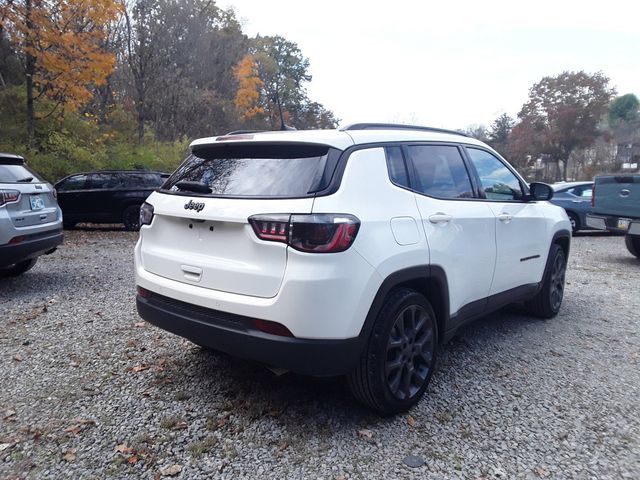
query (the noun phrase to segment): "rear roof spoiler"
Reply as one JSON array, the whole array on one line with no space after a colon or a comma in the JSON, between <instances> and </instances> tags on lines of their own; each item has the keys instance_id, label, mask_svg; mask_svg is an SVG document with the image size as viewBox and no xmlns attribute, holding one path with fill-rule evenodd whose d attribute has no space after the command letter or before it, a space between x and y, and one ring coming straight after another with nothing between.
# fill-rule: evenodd
<instances>
[{"instance_id":1,"label":"rear roof spoiler","mask_svg":"<svg viewBox=\"0 0 640 480\"><path fill-rule=\"evenodd\" d=\"M21 156L5 153L0 152L0 164L11 165L21 165L25 163L24 158Z\"/></svg>"}]
</instances>

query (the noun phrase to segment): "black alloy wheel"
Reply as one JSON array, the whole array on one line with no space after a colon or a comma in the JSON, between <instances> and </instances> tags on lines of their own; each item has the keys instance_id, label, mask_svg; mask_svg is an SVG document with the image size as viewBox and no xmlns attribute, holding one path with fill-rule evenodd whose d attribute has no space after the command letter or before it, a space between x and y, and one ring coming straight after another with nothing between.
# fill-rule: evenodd
<instances>
[{"instance_id":1,"label":"black alloy wheel","mask_svg":"<svg viewBox=\"0 0 640 480\"><path fill-rule=\"evenodd\" d=\"M417 305L410 305L399 313L391 330L386 352L385 376L389 390L398 400L406 400L414 396L422 387L426 381L430 371L433 354L435 347L433 330L429 321L429 314L424 307Z\"/></svg>"},{"instance_id":2,"label":"black alloy wheel","mask_svg":"<svg viewBox=\"0 0 640 480\"><path fill-rule=\"evenodd\" d=\"M566 263L564 255L556 255L552 268L551 275L550 288L551 306L553 311L559 311L563 298L566 269Z\"/></svg>"},{"instance_id":3,"label":"black alloy wheel","mask_svg":"<svg viewBox=\"0 0 640 480\"><path fill-rule=\"evenodd\" d=\"M430 303L421 293L400 286L389 293L373 324L369 337L357 366L347 377L351 392L361 403L383 415L390 415L405 411L417 403L425 392L435 368L437 355L438 333L436 317Z\"/></svg>"}]
</instances>

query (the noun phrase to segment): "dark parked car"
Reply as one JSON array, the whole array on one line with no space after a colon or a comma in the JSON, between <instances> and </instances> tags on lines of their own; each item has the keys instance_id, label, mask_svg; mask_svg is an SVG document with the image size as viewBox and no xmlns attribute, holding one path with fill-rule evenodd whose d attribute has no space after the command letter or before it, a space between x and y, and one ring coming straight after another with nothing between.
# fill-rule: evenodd
<instances>
[{"instance_id":1,"label":"dark parked car","mask_svg":"<svg viewBox=\"0 0 640 480\"><path fill-rule=\"evenodd\" d=\"M139 214L140 206L153 191L162 185L169 174L148 171L102 171L74 174L66 177L55 184L58 195L58 202L62 210L65 228L70 228L80 222L105 223L123 223L128 230L137 230L139 226Z\"/></svg>"},{"instance_id":2,"label":"dark parked car","mask_svg":"<svg viewBox=\"0 0 640 480\"><path fill-rule=\"evenodd\" d=\"M550 202L565 209L572 225L573 232L584 229L591 229L586 222L586 215L592 211L592 204L591 202L593 181L584 181L582 182L565 182L552 185L554 191L554 195Z\"/></svg>"}]
</instances>

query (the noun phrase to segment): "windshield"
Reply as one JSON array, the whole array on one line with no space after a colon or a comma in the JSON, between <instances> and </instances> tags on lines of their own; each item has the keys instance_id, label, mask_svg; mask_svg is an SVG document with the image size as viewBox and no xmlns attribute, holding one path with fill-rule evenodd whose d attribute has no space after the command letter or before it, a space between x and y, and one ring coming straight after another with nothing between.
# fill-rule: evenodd
<instances>
[{"instance_id":1,"label":"windshield","mask_svg":"<svg viewBox=\"0 0 640 480\"><path fill-rule=\"evenodd\" d=\"M333 168L327 168L329 157L338 157L330 154L333 150L326 146L306 145L227 145L200 149L193 152L169 178L161 188L175 192L181 191L181 182L195 183L209 190L211 196L259 197L305 197L325 187L330 179ZM183 186L182 190L193 192Z\"/></svg>"},{"instance_id":2,"label":"windshield","mask_svg":"<svg viewBox=\"0 0 640 480\"><path fill-rule=\"evenodd\" d=\"M23 165L8 164L10 165L0 164L0 183L29 183L33 182L37 183L41 183L42 181L36 174Z\"/></svg>"}]
</instances>

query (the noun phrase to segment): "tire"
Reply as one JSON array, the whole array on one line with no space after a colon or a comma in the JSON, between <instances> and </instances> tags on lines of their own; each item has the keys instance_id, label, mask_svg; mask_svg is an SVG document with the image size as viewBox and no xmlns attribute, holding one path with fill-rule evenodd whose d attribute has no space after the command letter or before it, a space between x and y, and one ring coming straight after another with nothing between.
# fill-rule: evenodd
<instances>
[{"instance_id":1,"label":"tire","mask_svg":"<svg viewBox=\"0 0 640 480\"><path fill-rule=\"evenodd\" d=\"M4 267L0 267L0 277L8 277L21 275L31 269L35 265L37 261L37 257L35 258L29 259L15 264Z\"/></svg>"},{"instance_id":2,"label":"tire","mask_svg":"<svg viewBox=\"0 0 640 480\"><path fill-rule=\"evenodd\" d=\"M572 233L576 233L578 231L582 228L581 222L579 216L573 212L567 212L567 214L571 223L572 231Z\"/></svg>"},{"instance_id":3,"label":"tire","mask_svg":"<svg viewBox=\"0 0 640 480\"><path fill-rule=\"evenodd\" d=\"M390 293L376 319L367 344L356 368L348 377L349 388L356 399L368 407L383 415L390 415L405 411L418 402L426 390L435 368L438 340L436 319L431 305L425 297L411 289L399 288Z\"/></svg>"},{"instance_id":4,"label":"tire","mask_svg":"<svg viewBox=\"0 0 640 480\"><path fill-rule=\"evenodd\" d=\"M542 318L552 318L556 316L560 309L563 299L566 268L567 261L565 253L561 246L557 244L553 244L550 250L549 259L545 272L542 287L535 297L526 303L527 310L533 315Z\"/></svg>"},{"instance_id":5,"label":"tire","mask_svg":"<svg viewBox=\"0 0 640 480\"><path fill-rule=\"evenodd\" d=\"M625 237L625 242L626 246L630 253L640 259L640 237L638 236L627 235Z\"/></svg>"},{"instance_id":6,"label":"tire","mask_svg":"<svg viewBox=\"0 0 640 480\"><path fill-rule=\"evenodd\" d=\"M140 209L140 205L134 205L126 208L123 213L122 217L122 221L124 225L126 230L131 231L137 231L140 227L139 223Z\"/></svg>"}]
</instances>

